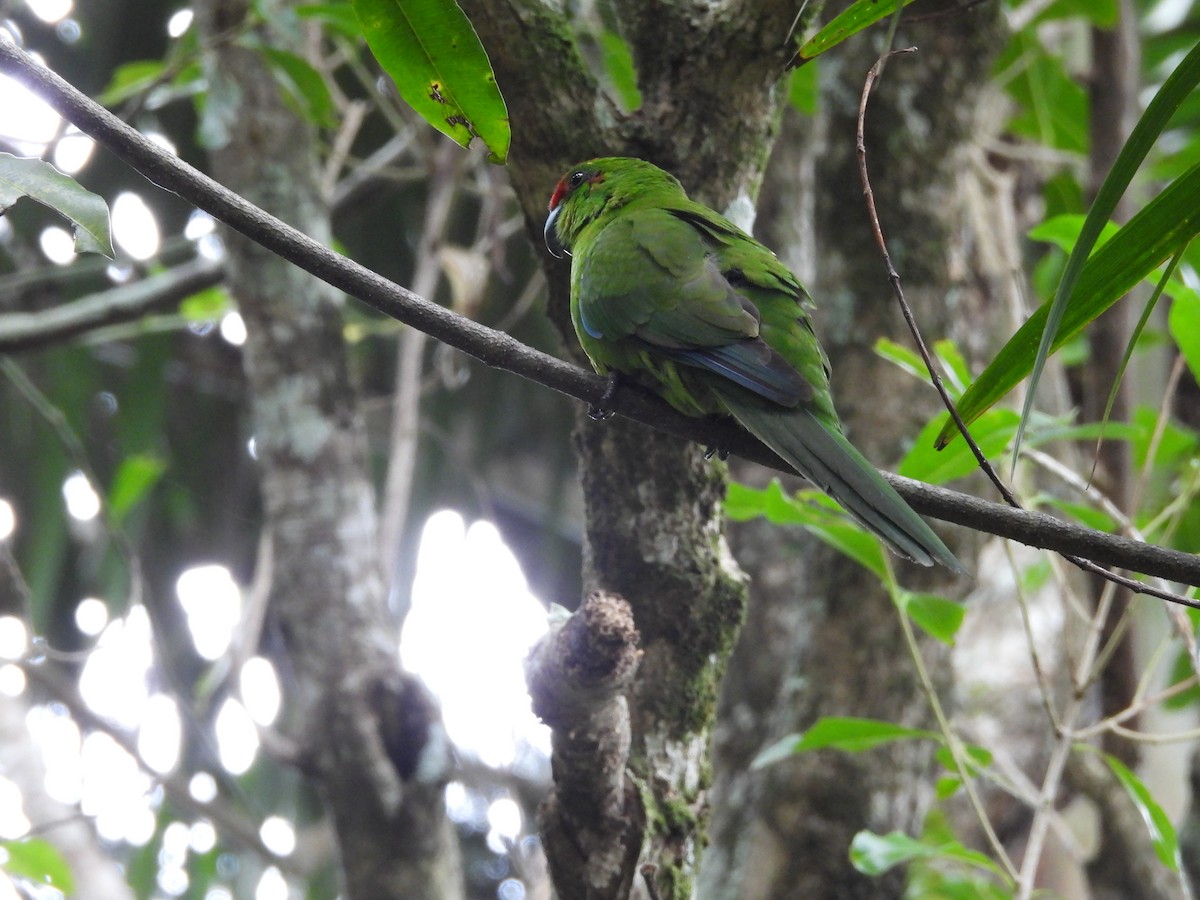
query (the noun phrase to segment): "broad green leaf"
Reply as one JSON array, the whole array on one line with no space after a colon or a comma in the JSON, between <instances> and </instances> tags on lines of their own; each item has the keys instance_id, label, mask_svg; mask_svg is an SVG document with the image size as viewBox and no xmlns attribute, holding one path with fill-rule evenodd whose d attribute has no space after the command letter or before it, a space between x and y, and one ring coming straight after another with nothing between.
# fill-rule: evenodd
<instances>
[{"instance_id":1,"label":"broad green leaf","mask_svg":"<svg viewBox=\"0 0 1200 900\"><path fill-rule=\"evenodd\" d=\"M351 2L305 4L294 7L292 11L300 18L320 21L346 36L357 37L360 33L360 25Z\"/></svg>"},{"instance_id":2,"label":"broad green leaf","mask_svg":"<svg viewBox=\"0 0 1200 900\"><path fill-rule=\"evenodd\" d=\"M274 73L287 98L291 100L305 118L322 128L331 128L337 125L336 110L331 93L323 75L301 57L293 53L264 45L259 45L254 48L262 55Z\"/></svg>"},{"instance_id":3,"label":"broad green leaf","mask_svg":"<svg viewBox=\"0 0 1200 900\"><path fill-rule=\"evenodd\" d=\"M1116 532L1116 524L1110 516L1099 510L1085 504L1067 501L1051 496L1039 497L1039 502L1035 506L1043 504L1060 510L1076 521L1094 530L1107 533Z\"/></svg>"},{"instance_id":4,"label":"broad green leaf","mask_svg":"<svg viewBox=\"0 0 1200 900\"><path fill-rule=\"evenodd\" d=\"M0 870L29 880L39 885L53 887L68 896L74 893L74 882L69 868L56 848L46 840L39 838L0 841L0 846L7 855L7 859L0 865Z\"/></svg>"},{"instance_id":5,"label":"broad green leaf","mask_svg":"<svg viewBox=\"0 0 1200 900\"><path fill-rule=\"evenodd\" d=\"M1177 293L1173 301L1168 319L1168 327L1194 378L1200 380L1200 295L1190 290Z\"/></svg>"},{"instance_id":6,"label":"broad green leaf","mask_svg":"<svg viewBox=\"0 0 1200 900\"><path fill-rule=\"evenodd\" d=\"M970 475L979 469L978 462L965 441L960 441L943 450L935 449L934 438L947 427L956 428L947 413L943 413L926 425L898 467L898 474L933 484L941 484ZM970 425L971 435L987 459L995 465L998 458L1006 452L1018 425L1019 418L1016 412L1008 409L989 410Z\"/></svg>"},{"instance_id":7,"label":"broad green leaf","mask_svg":"<svg viewBox=\"0 0 1200 900\"><path fill-rule=\"evenodd\" d=\"M820 80L819 75L820 65L816 60L806 65L800 66L792 71L789 82L789 101L793 108L805 115L815 115L818 109Z\"/></svg>"},{"instance_id":8,"label":"broad green leaf","mask_svg":"<svg viewBox=\"0 0 1200 900\"><path fill-rule=\"evenodd\" d=\"M1027 236L1033 240L1052 244L1067 253L1071 252L1081 234L1086 216L1079 214L1062 214L1049 219L1030 229ZM1097 249L1113 237L1119 231L1119 225L1108 220L1103 226L1095 244Z\"/></svg>"},{"instance_id":9,"label":"broad green leaf","mask_svg":"<svg viewBox=\"0 0 1200 900\"><path fill-rule=\"evenodd\" d=\"M626 41L619 33L605 29L599 36L599 43L604 69L612 86L624 109L628 112L636 111L641 105L642 99L637 82L637 76L632 56Z\"/></svg>"},{"instance_id":10,"label":"broad green leaf","mask_svg":"<svg viewBox=\"0 0 1200 900\"><path fill-rule=\"evenodd\" d=\"M198 292L184 299L179 306L179 313L187 320L191 322L206 322L218 319L233 308L233 302L232 297L227 288L222 285L217 285Z\"/></svg>"},{"instance_id":11,"label":"broad green leaf","mask_svg":"<svg viewBox=\"0 0 1200 900\"><path fill-rule=\"evenodd\" d=\"M941 364L941 372L943 383L952 399L958 397L963 391L970 380L970 372L965 359L953 341L941 340L934 343L933 354ZM916 350L885 337L877 339L873 349L881 357L893 363L906 372L924 383L930 383L930 377L923 359Z\"/></svg>"},{"instance_id":12,"label":"broad green leaf","mask_svg":"<svg viewBox=\"0 0 1200 900\"><path fill-rule=\"evenodd\" d=\"M940 642L951 646L964 618L965 610L962 604L937 595L927 594L913 594L902 590L900 594L902 609L920 628Z\"/></svg>"},{"instance_id":13,"label":"broad green leaf","mask_svg":"<svg viewBox=\"0 0 1200 900\"><path fill-rule=\"evenodd\" d=\"M161 459L146 455L136 454L127 457L122 461L113 478L110 488L108 502L110 511L117 521L121 521L139 500L143 498L158 481L167 467Z\"/></svg>"},{"instance_id":14,"label":"broad green leaf","mask_svg":"<svg viewBox=\"0 0 1200 900\"><path fill-rule=\"evenodd\" d=\"M886 578L887 564L882 546L879 540L848 517L837 503L815 489L798 493L797 499L804 497L810 501L801 508L809 514L800 524L808 531L833 548L855 561L874 574L882 581Z\"/></svg>"},{"instance_id":15,"label":"broad green leaf","mask_svg":"<svg viewBox=\"0 0 1200 900\"><path fill-rule=\"evenodd\" d=\"M1046 21L1063 19L1084 18L1097 27L1108 29L1113 28L1117 21L1117 0L1055 0L1033 19L1033 24L1039 24Z\"/></svg>"},{"instance_id":16,"label":"broad green leaf","mask_svg":"<svg viewBox=\"0 0 1200 900\"><path fill-rule=\"evenodd\" d=\"M495 80L493 69L472 25L454 0L353 0L368 46L396 85L401 96L427 122L466 148L476 136L486 144L491 161L502 164L506 161L511 137L507 110Z\"/></svg>"},{"instance_id":17,"label":"broad green leaf","mask_svg":"<svg viewBox=\"0 0 1200 900\"><path fill-rule=\"evenodd\" d=\"M114 71L109 83L96 99L103 105L111 107L119 104L130 98L138 95L156 85L164 76L166 65L162 60L138 60L122 64Z\"/></svg>"},{"instance_id":18,"label":"broad green leaf","mask_svg":"<svg viewBox=\"0 0 1200 900\"><path fill-rule=\"evenodd\" d=\"M242 91L237 82L226 74L217 64L215 54L209 53L203 58L202 73L207 88L195 96L198 119L196 135L199 144L208 150L220 149L228 144L241 112Z\"/></svg>"},{"instance_id":19,"label":"broad green leaf","mask_svg":"<svg viewBox=\"0 0 1200 900\"><path fill-rule=\"evenodd\" d=\"M935 783L935 798L940 801L945 800L954 795L962 787L962 782L961 778L955 775L940 776Z\"/></svg>"},{"instance_id":20,"label":"broad green leaf","mask_svg":"<svg viewBox=\"0 0 1200 900\"><path fill-rule=\"evenodd\" d=\"M965 758L966 766L969 773L976 774L992 764L995 755L985 747L974 744L961 744ZM935 759L950 772L958 771L951 750L943 744L935 752Z\"/></svg>"},{"instance_id":21,"label":"broad green leaf","mask_svg":"<svg viewBox=\"0 0 1200 900\"><path fill-rule=\"evenodd\" d=\"M727 490L725 512L731 520L742 521L761 516L776 525L798 525L871 571L882 580L887 572L884 553L878 540L848 518L839 505L817 490L804 490L791 497L785 492L776 478L765 489L759 490L731 482Z\"/></svg>"},{"instance_id":22,"label":"broad green leaf","mask_svg":"<svg viewBox=\"0 0 1200 900\"><path fill-rule=\"evenodd\" d=\"M108 207L103 198L85 189L73 179L59 171L49 163L38 159L22 158L0 152L0 216L22 197L28 197L54 210L72 222L76 252L96 252L113 259L114 254L112 245Z\"/></svg>"},{"instance_id":23,"label":"broad green leaf","mask_svg":"<svg viewBox=\"0 0 1200 900\"><path fill-rule=\"evenodd\" d=\"M1180 871L1180 857L1176 832L1167 815L1151 794L1139 777L1117 758L1109 754L1102 754L1105 760L1117 778L1125 788L1147 825L1155 852L1162 863L1173 871Z\"/></svg>"},{"instance_id":24,"label":"broad green leaf","mask_svg":"<svg viewBox=\"0 0 1200 900\"><path fill-rule=\"evenodd\" d=\"M1104 434L1103 429L1109 424L1113 408L1130 361L1150 318L1161 296L1177 267L1187 245L1176 251L1159 280L1149 300L1144 304L1142 312L1128 339L1120 362L1114 376L1100 421L1102 431L1095 445L1094 457L1098 459Z\"/></svg>"},{"instance_id":25,"label":"broad green leaf","mask_svg":"<svg viewBox=\"0 0 1200 900\"><path fill-rule=\"evenodd\" d=\"M759 754L753 763L753 767L760 767L790 756L817 749L835 749L847 752L860 752L898 740L925 739L940 740L940 736L931 731L909 728L885 721L861 718L825 717L817 720L805 733L791 735L782 739Z\"/></svg>"},{"instance_id":26,"label":"broad green leaf","mask_svg":"<svg viewBox=\"0 0 1200 900\"><path fill-rule=\"evenodd\" d=\"M1015 34L1003 50L997 62L997 81L1004 85L1021 110L1009 121L1008 127L1014 134L1030 138L1042 145L1080 154L1086 153L1089 145L1089 108L1086 92L1066 70L1061 58L1048 52L1031 28Z\"/></svg>"},{"instance_id":27,"label":"broad green leaf","mask_svg":"<svg viewBox=\"0 0 1200 900\"><path fill-rule=\"evenodd\" d=\"M1155 448L1154 465L1170 468L1190 460L1200 452L1200 442L1196 433L1167 420ZM1147 406L1137 406L1131 418L1138 431L1131 441L1135 466L1140 469L1145 465L1151 442L1158 426L1158 410Z\"/></svg>"},{"instance_id":28,"label":"broad green leaf","mask_svg":"<svg viewBox=\"0 0 1200 900\"><path fill-rule=\"evenodd\" d=\"M1023 429L1032 409L1041 372L1064 324L1068 306L1088 306L1089 299L1077 300L1074 295L1077 281L1082 284L1085 268L1104 226L1112 216L1122 196L1149 151L1178 107L1200 80L1200 44L1198 44L1160 88L1126 141L1098 191L1086 218L1078 240L1072 250L1058 288L1051 302L1030 371L1028 389L1022 412L1022 422L1014 442L1014 458L1019 452ZM1189 241L1200 226L1200 221L1193 221L1186 239L1178 239L1145 272L1149 271ZM1200 220L1200 191L1193 191L1193 214ZM1156 200L1141 212L1145 213L1155 206ZM1123 295L1124 291L1114 296L1113 301ZM1186 175L1174 184L1186 179Z\"/></svg>"},{"instance_id":29,"label":"broad green leaf","mask_svg":"<svg viewBox=\"0 0 1200 900\"><path fill-rule=\"evenodd\" d=\"M727 486L724 508L725 516L734 521L746 521L763 515L765 492L731 480Z\"/></svg>"},{"instance_id":30,"label":"broad green leaf","mask_svg":"<svg viewBox=\"0 0 1200 900\"><path fill-rule=\"evenodd\" d=\"M934 844L922 842L896 830L884 836L867 831L860 831L851 842L850 859L856 869L866 875L875 876L883 874L895 866L920 859L940 858L962 863L988 871L1002 878L1003 874L997 865L984 854L967 848L957 841Z\"/></svg>"},{"instance_id":31,"label":"broad green leaf","mask_svg":"<svg viewBox=\"0 0 1200 900\"><path fill-rule=\"evenodd\" d=\"M1075 284L1048 352L1054 352L1200 232L1200 164L1172 184L1134 216L1118 233L1086 260ZM958 410L968 424L1015 387L1035 367L1053 301L1042 305L1005 345L961 398ZM938 435L936 446L944 447L957 433L951 422Z\"/></svg>"},{"instance_id":32,"label":"broad green leaf","mask_svg":"<svg viewBox=\"0 0 1200 900\"><path fill-rule=\"evenodd\" d=\"M895 12L897 8L909 5L914 0L857 0L818 31L814 36L802 44L798 52L800 61L804 63Z\"/></svg>"},{"instance_id":33,"label":"broad green leaf","mask_svg":"<svg viewBox=\"0 0 1200 900\"><path fill-rule=\"evenodd\" d=\"M1181 648L1175 658L1167 684L1174 685L1182 682L1190 678L1196 673L1189 653L1186 648ZM1200 700L1200 685L1195 685L1164 700L1163 709L1177 711L1188 707Z\"/></svg>"},{"instance_id":34,"label":"broad green leaf","mask_svg":"<svg viewBox=\"0 0 1200 900\"><path fill-rule=\"evenodd\" d=\"M917 378L924 379L929 376L923 360L918 352L910 347L882 336L876 342L873 349L876 354Z\"/></svg>"}]
</instances>

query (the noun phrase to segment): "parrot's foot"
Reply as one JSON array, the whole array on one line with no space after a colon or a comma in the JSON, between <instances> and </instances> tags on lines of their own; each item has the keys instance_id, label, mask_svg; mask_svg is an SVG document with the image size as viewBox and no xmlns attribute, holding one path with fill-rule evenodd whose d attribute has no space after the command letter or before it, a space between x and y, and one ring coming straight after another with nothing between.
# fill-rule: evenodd
<instances>
[{"instance_id":1,"label":"parrot's foot","mask_svg":"<svg viewBox=\"0 0 1200 900\"><path fill-rule=\"evenodd\" d=\"M705 449L704 458L709 461L715 456L722 461L726 461L730 454L730 450L727 446L719 445L716 446L710 445Z\"/></svg>"},{"instance_id":2,"label":"parrot's foot","mask_svg":"<svg viewBox=\"0 0 1200 900\"><path fill-rule=\"evenodd\" d=\"M608 374L605 390L597 403L589 406L588 414L591 419L598 421L606 420L614 415L614 411L608 408L619 387L620 373L614 370Z\"/></svg>"}]
</instances>

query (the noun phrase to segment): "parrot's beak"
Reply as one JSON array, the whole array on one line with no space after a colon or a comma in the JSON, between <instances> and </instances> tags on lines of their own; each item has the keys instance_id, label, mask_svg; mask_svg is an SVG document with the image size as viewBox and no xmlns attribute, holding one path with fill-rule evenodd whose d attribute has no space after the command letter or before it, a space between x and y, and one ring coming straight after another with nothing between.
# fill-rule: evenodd
<instances>
[{"instance_id":1,"label":"parrot's beak","mask_svg":"<svg viewBox=\"0 0 1200 900\"><path fill-rule=\"evenodd\" d=\"M559 239L555 227L556 220L561 210L561 206L556 206L549 213L544 226L544 239L549 252L557 258L570 255Z\"/></svg>"}]
</instances>

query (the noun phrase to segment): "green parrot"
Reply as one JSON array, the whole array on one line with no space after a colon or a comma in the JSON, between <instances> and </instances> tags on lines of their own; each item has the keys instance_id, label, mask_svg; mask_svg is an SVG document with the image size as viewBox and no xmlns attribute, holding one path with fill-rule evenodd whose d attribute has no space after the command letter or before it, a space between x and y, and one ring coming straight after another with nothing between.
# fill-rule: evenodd
<instances>
[{"instance_id":1,"label":"green parrot","mask_svg":"<svg viewBox=\"0 0 1200 900\"><path fill-rule=\"evenodd\" d=\"M555 185L543 234L551 253L572 255L570 304L572 320L581 345L597 372L610 377L611 390L619 373L655 389L676 409L689 416L729 415L835 500L896 553L927 566L937 562L961 573L966 570L925 522L844 436L830 393L828 360L814 333L808 312L812 300L796 277L765 247L724 217L688 198L678 179L656 166L636 158L597 158L574 167Z\"/></svg>"}]
</instances>

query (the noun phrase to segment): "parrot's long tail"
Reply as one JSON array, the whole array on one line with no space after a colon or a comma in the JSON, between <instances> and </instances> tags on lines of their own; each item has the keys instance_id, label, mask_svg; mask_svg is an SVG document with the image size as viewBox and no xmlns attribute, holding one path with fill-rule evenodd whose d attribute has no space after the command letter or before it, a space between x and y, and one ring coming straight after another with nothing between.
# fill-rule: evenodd
<instances>
[{"instance_id":1,"label":"parrot's long tail","mask_svg":"<svg viewBox=\"0 0 1200 900\"><path fill-rule=\"evenodd\" d=\"M967 574L966 570L929 526L840 432L828 427L804 408L788 409L770 405L756 398L749 398L736 387L713 386L725 406L741 424L799 472L837 501L857 520L898 554L926 566L937 562L960 574Z\"/></svg>"}]
</instances>

